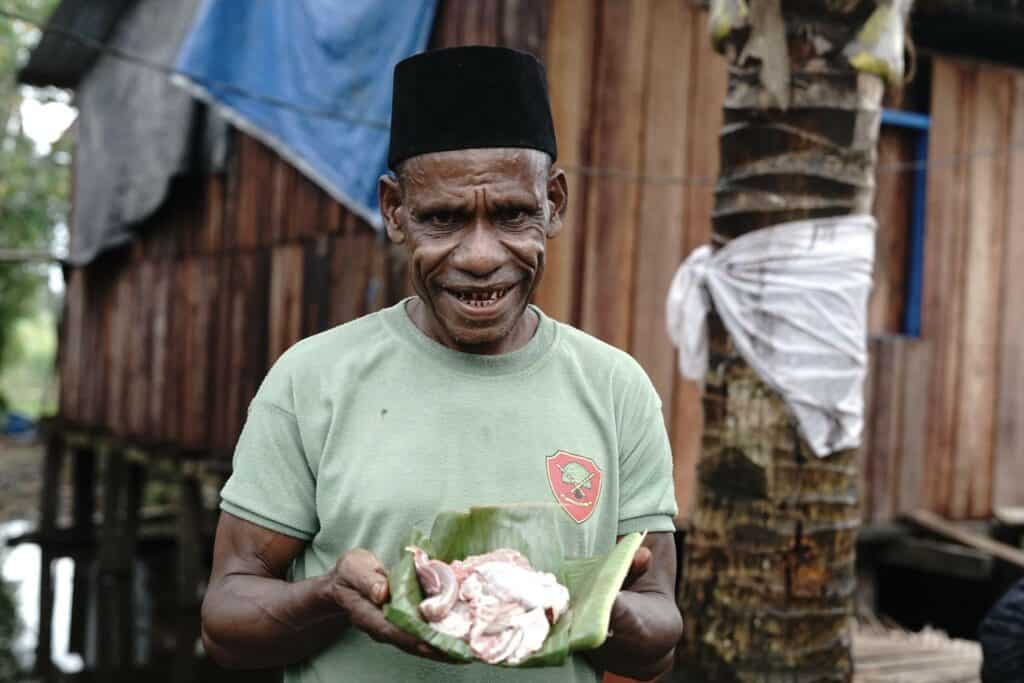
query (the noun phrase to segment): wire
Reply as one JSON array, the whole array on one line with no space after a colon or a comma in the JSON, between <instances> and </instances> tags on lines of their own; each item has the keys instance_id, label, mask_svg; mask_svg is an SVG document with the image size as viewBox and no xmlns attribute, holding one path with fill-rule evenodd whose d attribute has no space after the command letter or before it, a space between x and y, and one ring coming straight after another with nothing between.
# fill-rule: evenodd
<instances>
[{"instance_id":1,"label":"wire","mask_svg":"<svg viewBox=\"0 0 1024 683\"><path fill-rule=\"evenodd\" d=\"M0 16L25 23L45 33L52 33L80 43L105 55L171 76L183 76L209 90L217 90L306 116L345 122L381 130L389 130L389 123L379 119L355 116L339 110L324 110L312 108L266 94L254 92L231 83L206 79L171 66L102 42L86 35L59 27L44 25L30 18L0 6ZM585 177L606 178L627 182L692 186L714 186L718 179L710 176L691 176L651 174L609 167L567 164L559 165L568 172ZM876 165L876 174L898 173L953 166L976 159L1002 156L1024 150L1024 139L1001 147L981 148L940 158L882 164Z\"/></svg>"}]
</instances>

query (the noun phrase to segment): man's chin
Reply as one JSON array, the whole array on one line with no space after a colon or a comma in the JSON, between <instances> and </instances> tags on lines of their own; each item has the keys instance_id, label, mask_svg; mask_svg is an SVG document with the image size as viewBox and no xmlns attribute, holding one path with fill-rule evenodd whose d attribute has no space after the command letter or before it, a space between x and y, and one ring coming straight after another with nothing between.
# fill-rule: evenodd
<instances>
[{"instance_id":1,"label":"man's chin","mask_svg":"<svg viewBox=\"0 0 1024 683\"><path fill-rule=\"evenodd\" d=\"M508 335L510 331L509 326L503 325L489 326L485 328L477 328L459 325L452 325L447 328L448 335L460 346L468 350L491 347L501 343Z\"/></svg>"}]
</instances>

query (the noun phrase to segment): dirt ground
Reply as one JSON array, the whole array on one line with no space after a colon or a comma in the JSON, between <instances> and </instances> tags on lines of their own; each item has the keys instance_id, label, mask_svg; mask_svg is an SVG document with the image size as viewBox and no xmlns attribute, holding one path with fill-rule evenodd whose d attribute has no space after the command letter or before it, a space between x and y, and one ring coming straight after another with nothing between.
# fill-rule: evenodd
<instances>
[{"instance_id":1,"label":"dirt ground","mask_svg":"<svg viewBox=\"0 0 1024 683\"><path fill-rule=\"evenodd\" d=\"M36 441L26 442L0 436L0 523L15 520L27 520L35 524L37 520L40 498L43 451L42 443Z\"/></svg>"},{"instance_id":2,"label":"dirt ground","mask_svg":"<svg viewBox=\"0 0 1024 683\"><path fill-rule=\"evenodd\" d=\"M42 484L43 446L39 441L24 442L5 437L0 437L0 523L17 519L26 519L35 524L39 514L39 494Z\"/></svg>"}]
</instances>

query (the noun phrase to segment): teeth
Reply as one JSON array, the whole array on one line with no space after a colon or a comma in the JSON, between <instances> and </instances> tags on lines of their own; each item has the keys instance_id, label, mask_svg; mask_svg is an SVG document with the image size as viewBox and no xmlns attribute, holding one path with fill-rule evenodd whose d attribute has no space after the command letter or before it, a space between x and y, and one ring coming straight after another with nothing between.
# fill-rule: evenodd
<instances>
[{"instance_id":1,"label":"teeth","mask_svg":"<svg viewBox=\"0 0 1024 683\"><path fill-rule=\"evenodd\" d=\"M508 289L501 289L499 290L492 290L484 292L453 292L459 300L471 306L482 307L493 303L499 300L507 293Z\"/></svg>"}]
</instances>

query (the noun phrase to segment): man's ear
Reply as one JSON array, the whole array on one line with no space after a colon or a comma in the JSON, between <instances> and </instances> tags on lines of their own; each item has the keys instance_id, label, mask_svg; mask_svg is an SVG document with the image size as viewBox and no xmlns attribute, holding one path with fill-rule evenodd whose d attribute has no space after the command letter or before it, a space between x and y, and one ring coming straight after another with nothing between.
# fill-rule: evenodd
<instances>
[{"instance_id":1,"label":"man's ear","mask_svg":"<svg viewBox=\"0 0 1024 683\"><path fill-rule=\"evenodd\" d=\"M549 239L555 237L562 229L564 216L568 203L568 192L567 179L563 170L554 168L549 175L547 183L547 200L551 210L548 224L547 235Z\"/></svg>"},{"instance_id":2,"label":"man's ear","mask_svg":"<svg viewBox=\"0 0 1024 683\"><path fill-rule=\"evenodd\" d=\"M394 244L402 244L405 240L406 236L401 224L400 215L403 208L401 190L397 179L389 174L385 174L380 177L378 187L380 211L388 237Z\"/></svg>"}]
</instances>

